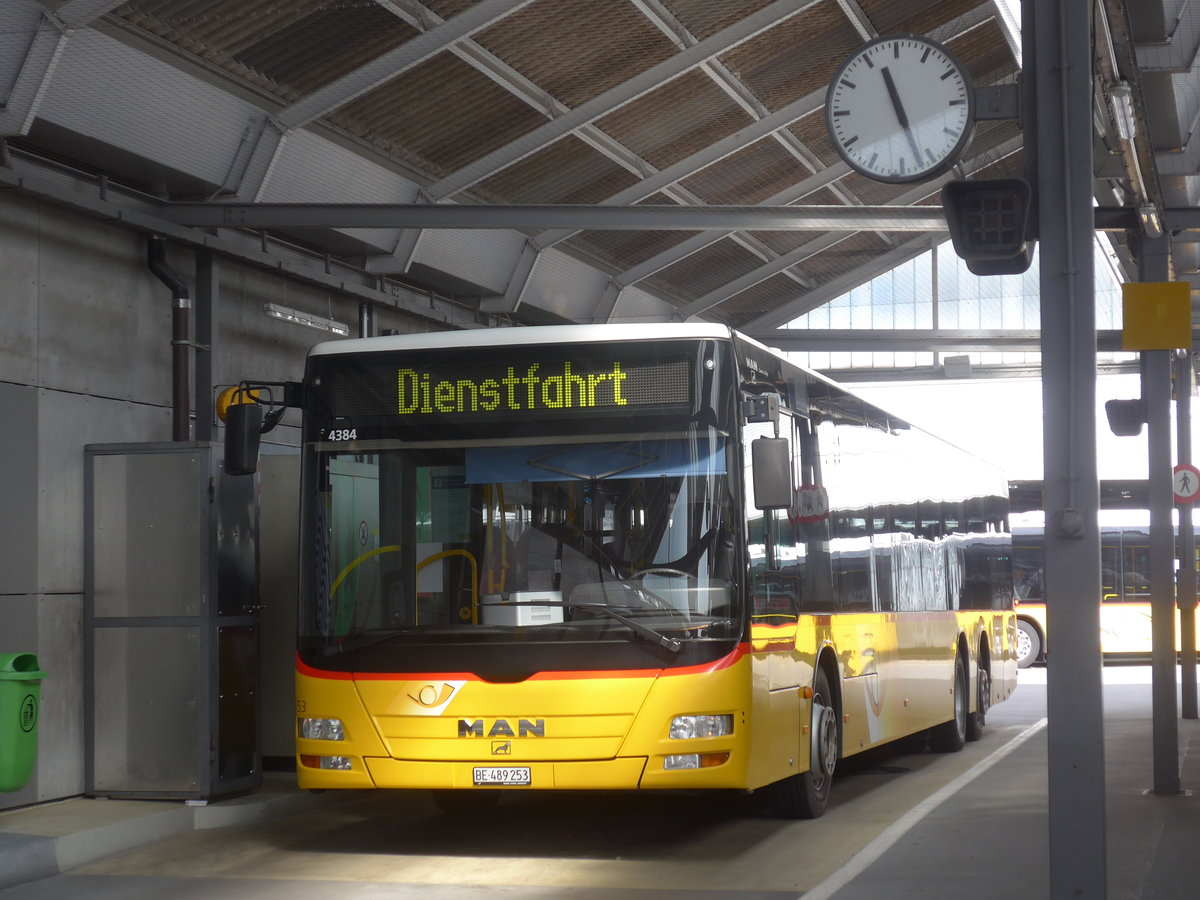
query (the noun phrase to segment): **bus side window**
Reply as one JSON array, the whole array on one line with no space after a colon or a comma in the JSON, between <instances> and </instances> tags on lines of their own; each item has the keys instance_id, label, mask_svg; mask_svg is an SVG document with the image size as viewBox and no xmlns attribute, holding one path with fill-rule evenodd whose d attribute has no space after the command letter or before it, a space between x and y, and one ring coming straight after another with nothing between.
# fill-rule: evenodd
<instances>
[{"instance_id":1,"label":"bus side window","mask_svg":"<svg viewBox=\"0 0 1200 900\"><path fill-rule=\"evenodd\" d=\"M803 557L795 558L790 551L795 530L783 510L764 511L763 517L752 520L752 545L759 541L764 548L771 541L771 553L753 554L752 580L753 586L753 615L760 624L781 624L789 620L794 622L799 613L803 578Z\"/></svg>"},{"instance_id":2,"label":"bus side window","mask_svg":"<svg viewBox=\"0 0 1200 900\"><path fill-rule=\"evenodd\" d=\"M1122 592L1119 586L1121 566L1119 547L1105 543L1101 549L1101 593L1104 600L1111 601L1120 599Z\"/></svg>"},{"instance_id":3,"label":"bus side window","mask_svg":"<svg viewBox=\"0 0 1200 900\"><path fill-rule=\"evenodd\" d=\"M1135 601L1148 599L1150 587L1149 574L1149 548L1145 546L1131 546L1125 548L1124 560L1125 566L1122 578L1123 600Z\"/></svg>"},{"instance_id":4,"label":"bus side window","mask_svg":"<svg viewBox=\"0 0 1200 900\"><path fill-rule=\"evenodd\" d=\"M801 527L791 521L788 509L767 509L755 512L749 521L747 538L751 553L753 609L755 620L761 624L781 624L788 620L795 622L802 600L805 560L805 545ZM779 436L788 442L793 467L792 483L798 485L795 474L796 448L792 433L792 416L784 416ZM774 427L765 423L748 425L744 435L748 458L750 444L757 436L774 436ZM747 479L747 496L753 496L753 485Z\"/></svg>"},{"instance_id":5,"label":"bus side window","mask_svg":"<svg viewBox=\"0 0 1200 900\"><path fill-rule=\"evenodd\" d=\"M1044 575L1044 548L1040 545L1034 546L1017 544L1014 540L1013 559L1014 586L1020 600L1028 602L1042 601L1044 599L1042 586Z\"/></svg>"}]
</instances>

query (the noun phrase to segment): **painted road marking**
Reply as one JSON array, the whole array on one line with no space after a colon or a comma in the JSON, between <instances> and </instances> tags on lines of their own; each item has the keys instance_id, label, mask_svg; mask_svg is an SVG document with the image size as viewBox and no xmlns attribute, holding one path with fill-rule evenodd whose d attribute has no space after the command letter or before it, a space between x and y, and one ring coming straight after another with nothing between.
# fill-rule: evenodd
<instances>
[{"instance_id":1,"label":"painted road marking","mask_svg":"<svg viewBox=\"0 0 1200 900\"><path fill-rule=\"evenodd\" d=\"M827 900L875 862L902 837L928 815L1046 726L1048 719L1042 718L967 771L932 794L883 831L839 869L812 889L797 896L807 900Z\"/></svg>"}]
</instances>

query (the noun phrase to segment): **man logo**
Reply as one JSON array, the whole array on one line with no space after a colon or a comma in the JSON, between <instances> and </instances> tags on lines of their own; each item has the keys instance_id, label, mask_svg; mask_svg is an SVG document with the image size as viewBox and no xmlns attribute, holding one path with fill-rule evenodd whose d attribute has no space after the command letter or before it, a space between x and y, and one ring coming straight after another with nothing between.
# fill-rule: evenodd
<instances>
[{"instance_id":1,"label":"man logo","mask_svg":"<svg viewBox=\"0 0 1200 900\"><path fill-rule=\"evenodd\" d=\"M512 751L511 741L494 741L492 745L491 755L511 755Z\"/></svg>"},{"instance_id":2,"label":"man logo","mask_svg":"<svg viewBox=\"0 0 1200 900\"><path fill-rule=\"evenodd\" d=\"M497 718L486 731L486 737L545 737L544 719L531 720L519 718L516 732L507 720ZM480 719L472 720L458 719L458 737L485 737L484 725L486 720Z\"/></svg>"}]
</instances>

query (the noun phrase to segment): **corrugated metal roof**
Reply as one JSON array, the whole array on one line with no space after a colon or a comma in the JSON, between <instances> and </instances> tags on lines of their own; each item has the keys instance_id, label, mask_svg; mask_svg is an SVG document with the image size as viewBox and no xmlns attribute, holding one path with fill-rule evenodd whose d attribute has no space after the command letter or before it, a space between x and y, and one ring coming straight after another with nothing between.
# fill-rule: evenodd
<instances>
[{"instance_id":1,"label":"corrugated metal roof","mask_svg":"<svg viewBox=\"0 0 1200 900\"><path fill-rule=\"evenodd\" d=\"M382 187L389 177L420 187L429 201L469 204L822 204L826 205L937 204L938 185L887 185L848 171L830 142L822 108L826 85L845 57L873 34L922 33L944 42L967 66L978 87L1016 84L1015 42L991 0L372 0L131 0L68 5L47 0L46 7L67 10L73 29L91 29L124 46L70 62L99 80L114 78L130 53L151 55L178 71L179 102L196 104L196 135L132 135L122 145L95 124L106 116L104 108L80 110L73 120L39 121L36 107L57 88L48 78L25 132L9 135L12 146L105 172L110 178L140 186L143 180L175 199L253 200L264 194L306 200L305 181L330 182L329 172L288 169L291 156L276 149L300 128L377 166L380 197L407 193ZM800 310L834 284L852 283L881 254L917 254L923 245L912 232L833 234L814 229L741 233L658 230L550 232L516 228L524 254L567 254L593 267L606 293L636 285L634 301L608 304L636 317L641 296L648 317L664 307L745 327L772 309ZM1200 107L1200 91L1185 91L1192 60L1161 62L1156 48L1148 83L1158 86L1148 116L1183 143ZM1022 170L1020 125L1005 119L979 123L959 174L1019 175ZM1119 59L1129 70L1138 56L1130 24L1143 35L1171 31L1141 5L1104 0ZM367 266L419 281L405 266L411 234L371 254L370 235L359 242L329 228L328 252L365 243ZM514 255L507 298L519 298L532 266ZM224 182L187 166L206 134L207 172L226 172ZM1197 166L1165 183L1178 197L1188 196ZM1175 29L1200 35L1200 13L1186 13ZM1136 76L1136 71L1116 72L1097 52L1098 70L1106 78ZM292 230L321 250L321 229ZM555 304L555 309L587 309L597 298ZM564 297L573 285L551 291L542 281L539 295ZM572 266L548 265L540 273L576 271ZM191 141L188 155L176 151L171 141ZM213 91L226 93L229 104L212 103ZM1129 186L1119 171L1111 183ZM520 319L518 301L507 313Z\"/></svg>"},{"instance_id":2,"label":"corrugated metal roof","mask_svg":"<svg viewBox=\"0 0 1200 900\"><path fill-rule=\"evenodd\" d=\"M283 103L302 97L359 68L364 62L410 40L420 32L375 3L284 3L279 0L130 0L114 11L121 19L267 92Z\"/></svg>"}]
</instances>

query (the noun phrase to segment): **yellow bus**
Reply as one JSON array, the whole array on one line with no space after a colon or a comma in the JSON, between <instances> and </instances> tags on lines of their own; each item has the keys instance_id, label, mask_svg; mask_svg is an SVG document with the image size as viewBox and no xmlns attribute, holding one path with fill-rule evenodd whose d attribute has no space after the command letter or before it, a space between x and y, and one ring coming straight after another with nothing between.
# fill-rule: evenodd
<instances>
[{"instance_id":1,"label":"yellow bus","mask_svg":"<svg viewBox=\"0 0 1200 900\"><path fill-rule=\"evenodd\" d=\"M1101 652L1108 659L1148 660L1152 653L1152 627L1149 567L1150 538L1148 521L1101 524L1101 581L1100 636ZM1018 634L1018 667L1023 668L1044 661L1048 645L1046 617L1046 598L1043 592L1045 551L1042 527L1019 526L1013 529L1014 577L1017 594ZM1180 649L1178 613L1176 609L1176 651Z\"/></svg>"},{"instance_id":2,"label":"yellow bus","mask_svg":"<svg viewBox=\"0 0 1200 900\"><path fill-rule=\"evenodd\" d=\"M762 790L782 817L817 817L825 809L838 759L913 734L929 734L934 749L953 752L980 735L988 707L1009 696L1016 684L1016 639L1006 481L1000 472L723 326L686 324L525 327L358 339L317 345L308 356L303 384L287 385L288 401L303 406L300 606L296 676L298 784L305 789L428 788L446 811L484 807L508 790Z\"/></svg>"}]
</instances>

